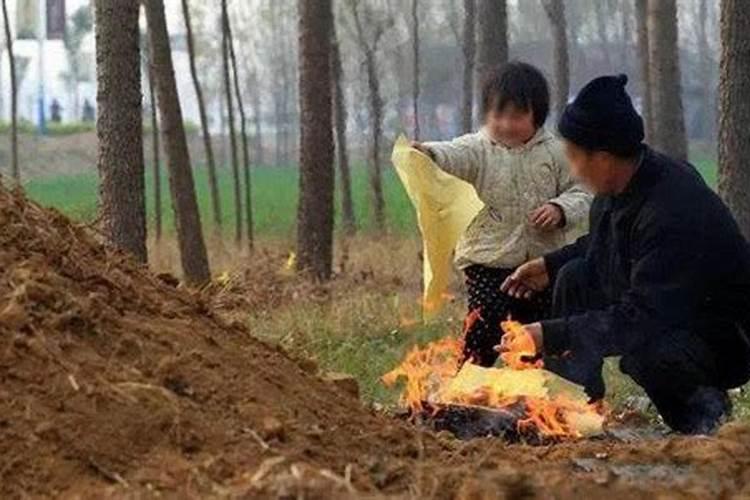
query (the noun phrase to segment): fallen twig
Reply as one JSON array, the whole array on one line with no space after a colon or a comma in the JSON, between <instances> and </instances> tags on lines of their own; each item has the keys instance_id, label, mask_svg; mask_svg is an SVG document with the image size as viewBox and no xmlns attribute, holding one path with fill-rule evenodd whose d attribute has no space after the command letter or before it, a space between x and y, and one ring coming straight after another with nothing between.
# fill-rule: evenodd
<instances>
[{"instance_id":1,"label":"fallen twig","mask_svg":"<svg viewBox=\"0 0 750 500\"><path fill-rule=\"evenodd\" d=\"M113 471L110 471L99 464L92 458L94 457L89 457L88 460L89 466L96 472L106 479L114 483L118 483L124 487L129 487L129 483L118 473Z\"/></svg>"}]
</instances>

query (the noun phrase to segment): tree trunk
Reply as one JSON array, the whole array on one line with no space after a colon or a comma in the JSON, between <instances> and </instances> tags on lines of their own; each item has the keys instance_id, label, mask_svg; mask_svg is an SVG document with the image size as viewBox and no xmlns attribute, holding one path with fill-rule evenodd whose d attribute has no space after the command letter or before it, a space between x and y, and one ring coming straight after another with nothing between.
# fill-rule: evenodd
<instances>
[{"instance_id":1,"label":"tree trunk","mask_svg":"<svg viewBox=\"0 0 750 500\"><path fill-rule=\"evenodd\" d=\"M412 38L413 60L413 89L412 93L414 122L414 139L419 141L420 135L419 110L420 78L420 58L419 17L419 0L412 0L412 7L411 11L412 19Z\"/></svg>"},{"instance_id":2,"label":"tree trunk","mask_svg":"<svg viewBox=\"0 0 750 500\"><path fill-rule=\"evenodd\" d=\"M343 77L343 70L338 41L334 32L332 43L331 65L333 85L335 142L338 160L342 216L343 227L345 234L350 235L356 232L356 221L353 203L351 183L351 175L348 154L348 149L346 132L347 124L347 114L345 98L342 81Z\"/></svg>"},{"instance_id":3,"label":"tree trunk","mask_svg":"<svg viewBox=\"0 0 750 500\"><path fill-rule=\"evenodd\" d=\"M654 118L654 134L652 143L655 148L677 159L687 159L687 143L683 111L679 59L677 13L676 0L648 0L648 13L647 17L648 29L650 68L649 72Z\"/></svg>"},{"instance_id":4,"label":"tree trunk","mask_svg":"<svg viewBox=\"0 0 750 500\"><path fill-rule=\"evenodd\" d=\"M153 55L151 64L154 75L158 106L161 119L161 131L166 153L171 195L183 271L187 282L196 285L202 284L210 280L210 272L199 212L179 99L177 89L165 16L163 0L144 0L150 45Z\"/></svg>"},{"instance_id":5,"label":"tree trunk","mask_svg":"<svg viewBox=\"0 0 750 500\"><path fill-rule=\"evenodd\" d=\"M384 231L386 227L385 214L385 203L382 184L382 175L380 161L380 152L382 136L383 103L380 91L380 85L374 51L368 51L366 55L366 68L369 94L370 110L372 118L372 134L370 148L370 177L376 226L379 231Z\"/></svg>"},{"instance_id":6,"label":"tree trunk","mask_svg":"<svg viewBox=\"0 0 750 500\"><path fill-rule=\"evenodd\" d=\"M487 72L493 68L508 62L508 29L506 0L477 0L478 46L478 57L477 61L478 81L480 87Z\"/></svg>"},{"instance_id":7,"label":"tree trunk","mask_svg":"<svg viewBox=\"0 0 750 500\"><path fill-rule=\"evenodd\" d=\"M633 5L632 0L621 0L619 7L621 18L621 36L620 52L619 56L626 73L631 72L631 58L630 56L632 52L632 31Z\"/></svg>"},{"instance_id":8,"label":"tree trunk","mask_svg":"<svg viewBox=\"0 0 750 500\"><path fill-rule=\"evenodd\" d=\"M251 93L253 112L254 138L255 160L257 165L265 165L265 160L263 148L262 130L261 115L262 111L260 85L256 75L253 71L249 79L249 85L251 89Z\"/></svg>"},{"instance_id":9,"label":"tree trunk","mask_svg":"<svg viewBox=\"0 0 750 500\"><path fill-rule=\"evenodd\" d=\"M712 77L714 64L712 58L707 27L709 20L708 7L707 0L699 0L699 9L697 18L698 44L698 50L700 73L702 75L703 105L704 112L703 116L705 137L710 141L715 141L716 137L716 112L715 83Z\"/></svg>"},{"instance_id":10,"label":"tree trunk","mask_svg":"<svg viewBox=\"0 0 750 500\"><path fill-rule=\"evenodd\" d=\"M608 16L612 14L606 11L607 6L603 0L596 0L594 4L597 32L602 53L602 57L605 64L606 70L608 72L612 71L613 67L609 44L609 38L607 32L607 26Z\"/></svg>"},{"instance_id":11,"label":"tree trunk","mask_svg":"<svg viewBox=\"0 0 750 500\"><path fill-rule=\"evenodd\" d=\"M365 34L365 29L360 18L360 2L349 2L356 30L358 41L365 59L365 66L368 90L369 111L372 133L370 142L369 161L370 183L375 224L378 231L385 231L386 226L385 213L385 202L382 185L382 175L380 161L380 151L382 136L383 104L378 73L376 56L380 40L383 35L384 29L382 25L375 24L371 42ZM367 19L370 23L370 16L368 11Z\"/></svg>"},{"instance_id":12,"label":"tree trunk","mask_svg":"<svg viewBox=\"0 0 750 500\"><path fill-rule=\"evenodd\" d=\"M750 13L744 0L722 0L721 5L720 23L721 43L719 95L719 192L732 211L745 237L750 239L750 165L747 160L750 156L750 102L747 95L747 90L750 86Z\"/></svg>"},{"instance_id":13,"label":"tree trunk","mask_svg":"<svg viewBox=\"0 0 750 500\"><path fill-rule=\"evenodd\" d=\"M636 6L637 49L640 72L640 87L641 105L645 128L646 136L646 140L650 142L654 136L654 127L652 97L650 80L649 43L647 20L647 6L648 0L636 0Z\"/></svg>"},{"instance_id":14,"label":"tree trunk","mask_svg":"<svg viewBox=\"0 0 750 500\"><path fill-rule=\"evenodd\" d=\"M147 261L145 189L141 106L141 64L139 42L139 4L135 2L124 5L116 0L96 0L94 4L95 10L95 38L97 78L97 132L98 144L97 163L100 179L100 207L104 234L116 246L131 253L141 262Z\"/></svg>"},{"instance_id":15,"label":"tree trunk","mask_svg":"<svg viewBox=\"0 0 750 500\"><path fill-rule=\"evenodd\" d=\"M333 20L331 0L320 0L313 2L306 0L298 0L299 20L299 79L301 119L300 164L300 192L299 197L297 239L299 269L310 270L317 279L326 280L331 277L333 236L334 152L332 112L331 55L332 48Z\"/></svg>"},{"instance_id":16,"label":"tree trunk","mask_svg":"<svg viewBox=\"0 0 750 500\"><path fill-rule=\"evenodd\" d=\"M235 219L235 241L238 247L240 246L242 241L243 225L241 184L235 125L232 92L232 83L230 73L230 45L228 29L229 19L227 4L227 0L221 0L222 50L222 62L224 89L226 103L227 117L229 133L231 165L233 180Z\"/></svg>"},{"instance_id":17,"label":"tree trunk","mask_svg":"<svg viewBox=\"0 0 750 500\"><path fill-rule=\"evenodd\" d=\"M464 16L463 43L464 66L463 75L462 128L463 133L470 133L473 129L474 84L475 59L476 47L476 5L475 0L464 0Z\"/></svg>"},{"instance_id":18,"label":"tree trunk","mask_svg":"<svg viewBox=\"0 0 750 500\"><path fill-rule=\"evenodd\" d=\"M555 106L557 118L561 116L568 101L570 76L569 71L569 60L567 36L567 27L563 0L543 0L543 6L550 22L554 43L554 52L553 56L555 71Z\"/></svg>"},{"instance_id":19,"label":"tree trunk","mask_svg":"<svg viewBox=\"0 0 750 500\"><path fill-rule=\"evenodd\" d=\"M216 165L214 155L207 114L202 89L198 76L195 60L195 49L189 7L189 0L182 0L182 8L186 32L186 36L191 76L195 90L199 113L206 159L209 185L212 203L214 227L216 234L221 238L222 218L222 214L220 196L218 185Z\"/></svg>"},{"instance_id":20,"label":"tree trunk","mask_svg":"<svg viewBox=\"0 0 750 500\"><path fill-rule=\"evenodd\" d=\"M154 77L151 64L152 56L151 50L149 48L148 53L147 77L149 92L149 96L151 107L150 113L152 132L152 165L154 204L155 226L155 238L158 243L161 239L163 230L162 225L161 175L160 160L160 152L159 129L157 114L157 107L154 86Z\"/></svg>"},{"instance_id":21,"label":"tree trunk","mask_svg":"<svg viewBox=\"0 0 750 500\"><path fill-rule=\"evenodd\" d=\"M4 21L6 42L9 58L11 93L11 121L10 138L11 160L11 175L16 185L20 184L20 172L18 158L17 118L17 82L13 43L12 29L9 20L7 5L7 0L2 0L3 17Z\"/></svg>"},{"instance_id":22,"label":"tree trunk","mask_svg":"<svg viewBox=\"0 0 750 500\"><path fill-rule=\"evenodd\" d=\"M235 95L238 107L240 118L240 129L243 158L244 198L246 229L249 250L253 251L254 243L254 223L252 207L252 188L248 136L246 126L247 122L242 95L240 89L238 71L230 20L228 16L225 18L226 26L227 38L231 62Z\"/></svg>"}]
</instances>

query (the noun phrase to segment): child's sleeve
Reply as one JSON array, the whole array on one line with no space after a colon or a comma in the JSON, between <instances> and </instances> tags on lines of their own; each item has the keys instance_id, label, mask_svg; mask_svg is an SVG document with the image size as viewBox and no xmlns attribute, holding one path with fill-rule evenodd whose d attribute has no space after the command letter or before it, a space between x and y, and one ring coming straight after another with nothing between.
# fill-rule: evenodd
<instances>
[{"instance_id":1,"label":"child's sleeve","mask_svg":"<svg viewBox=\"0 0 750 500\"><path fill-rule=\"evenodd\" d=\"M566 227L575 226L587 222L593 195L587 191L572 179L567 161L559 145L557 143L551 150L558 180L558 196L548 201L562 208L564 214Z\"/></svg>"},{"instance_id":2,"label":"child's sleeve","mask_svg":"<svg viewBox=\"0 0 750 500\"><path fill-rule=\"evenodd\" d=\"M436 142L428 142L422 143L430 152L435 163L444 171L472 184L476 183L480 174L482 163L482 146L480 137L476 133L461 136L450 141Z\"/></svg>"}]
</instances>

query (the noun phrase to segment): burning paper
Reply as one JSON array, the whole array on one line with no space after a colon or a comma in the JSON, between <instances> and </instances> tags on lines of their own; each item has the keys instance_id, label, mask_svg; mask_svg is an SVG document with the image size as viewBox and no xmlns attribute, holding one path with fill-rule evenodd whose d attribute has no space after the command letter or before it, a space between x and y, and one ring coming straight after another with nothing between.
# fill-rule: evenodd
<instances>
[{"instance_id":1,"label":"burning paper","mask_svg":"<svg viewBox=\"0 0 750 500\"><path fill-rule=\"evenodd\" d=\"M598 408L590 404L583 388L541 368L542 362L537 359L532 340L517 322L503 322L503 329L510 338L503 343L512 350L502 356L508 366L501 368L485 368L469 363L458 368L463 342L453 338L445 338L427 345L423 348L415 347L398 367L382 377L385 385L393 385L400 377L407 381L400 401L416 415L432 412L434 414L448 407L474 408L508 413L517 417L513 420L519 435L532 434L545 438L574 438L594 435L602 432L604 417Z\"/></svg>"}]
</instances>

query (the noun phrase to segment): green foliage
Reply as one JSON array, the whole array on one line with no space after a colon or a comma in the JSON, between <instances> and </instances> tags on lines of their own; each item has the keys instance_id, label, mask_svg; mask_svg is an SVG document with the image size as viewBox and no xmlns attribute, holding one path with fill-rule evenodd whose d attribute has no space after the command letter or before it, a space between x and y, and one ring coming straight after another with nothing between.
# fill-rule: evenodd
<instances>
[{"instance_id":1,"label":"green foliage","mask_svg":"<svg viewBox=\"0 0 750 500\"><path fill-rule=\"evenodd\" d=\"M61 136L89 132L96 132L96 126L95 122L88 122L78 121L76 122L62 122L58 123L52 122L47 122L47 134L51 136Z\"/></svg>"},{"instance_id":2,"label":"green foliage","mask_svg":"<svg viewBox=\"0 0 750 500\"><path fill-rule=\"evenodd\" d=\"M25 133L31 134L36 132L36 125L30 121L22 118L18 120L17 126L18 134ZM10 134L11 123L4 121L0 121L0 134Z\"/></svg>"},{"instance_id":3,"label":"green foliage","mask_svg":"<svg viewBox=\"0 0 750 500\"><path fill-rule=\"evenodd\" d=\"M46 125L47 129L47 135L52 136L63 136L96 131L96 126L94 122L84 122L80 121L72 122L63 122L57 123L48 121ZM29 120L21 118L18 122L18 134L37 134L38 130L37 125ZM11 125L10 122L0 121L0 134L9 134Z\"/></svg>"}]
</instances>

